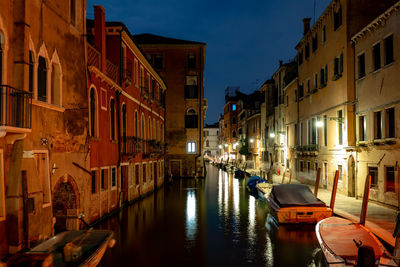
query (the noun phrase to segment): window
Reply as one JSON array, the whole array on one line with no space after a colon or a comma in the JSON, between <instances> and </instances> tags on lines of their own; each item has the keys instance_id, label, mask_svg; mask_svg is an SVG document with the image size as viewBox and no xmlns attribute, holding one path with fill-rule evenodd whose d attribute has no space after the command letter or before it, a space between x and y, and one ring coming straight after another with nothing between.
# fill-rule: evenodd
<instances>
[{"instance_id":1,"label":"window","mask_svg":"<svg viewBox=\"0 0 400 267\"><path fill-rule=\"evenodd\" d=\"M91 172L91 192L92 194L96 193L97 189L96 191L96 172L97 171L93 170Z\"/></svg>"},{"instance_id":2,"label":"window","mask_svg":"<svg viewBox=\"0 0 400 267\"><path fill-rule=\"evenodd\" d=\"M317 90L318 88L318 73L315 73L314 76L314 90Z\"/></svg>"},{"instance_id":3,"label":"window","mask_svg":"<svg viewBox=\"0 0 400 267\"><path fill-rule=\"evenodd\" d=\"M151 65L153 66L155 70L162 70L163 68L163 55L159 54L152 54L150 60Z\"/></svg>"},{"instance_id":4,"label":"window","mask_svg":"<svg viewBox=\"0 0 400 267\"><path fill-rule=\"evenodd\" d=\"M57 105L61 105L60 90L61 92L61 72L60 65L58 64L52 64L52 70L51 74L52 78L51 89L51 103Z\"/></svg>"},{"instance_id":5,"label":"window","mask_svg":"<svg viewBox=\"0 0 400 267\"><path fill-rule=\"evenodd\" d=\"M235 138L236 138L236 131L233 131L232 133L232 137Z\"/></svg>"},{"instance_id":6,"label":"window","mask_svg":"<svg viewBox=\"0 0 400 267\"><path fill-rule=\"evenodd\" d=\"M281 164L284 164L285 163L284 158L284 150L281 150Z\"/></svg>"},{"instance_id":7,"label":"window","mask_svg":"<svg viewBox=\"0 0 400 267\"><path fill-rule=\"evenodd\" d=\"M196 142L194 141L188 141L187 144L187 153L196 153Z\"/></svg>"},{"instance_id":8,"label":"window","mask_svg":"<svg viewBox=\"0 0 400 267\"><path fill-rule=\"evenodd\" d=\"M342 165L338 165L338 181L343 181L343 178Z\"/></svg>"},{"instance_id":9,"label":"window","mask_svg":"<svg viewBox=\"0 0 400 267\"><path fill-rule=\"evenodd\" d=\"M343 145L343 123L342 110L340 110L337 112L338 122L338 141L339 145Z\"/></svg>"},{"instance_id":10,"label":"window","mask_svg":"<svg viewBox=\"0 0 400 267\"><path fill-rule=\"evenodd\" d=\"M138 137L138 114L136 110L135 112L135 119L134 117L135 123L134 121L135 125L134 123L135 127L134 125L135 129L134 127L135 134L135 137Z\"/></svg>"},{"instance_id":11,"label":"window","mask_svg":"<svg viewBox=\"0 0 400 267\"><path fill-rule=\"evenodd\" d=\"M303 56L303 51L302 51L298 53L298 62L300 66L303 62L303 58L304 54Z\"/></svg>"},{"instance_id":12,"label":"window","mask_svg":"<svg viewBox=\"0 0 400 267\"><path fill-rule=\"evenodd\" d=\"M144 83L144 70L141 66L140 69L140 88L144 88L145 84Z\"/></svg>"},{"instance_id":13,"label":"window","mask_svg":"<svg viewBox=\"0 0 400 267\"><path fill-rule=\"evenodd\" d=\"M309 160L307 163L307 172L310 173L310 166L311 164Z\"/></svg>"},{"instance_id":14,"label":"window","mask_svg":"<svg viewBox=\"0 0 400 267\"><path fill-rule=\"evenodd\" d=\"M385 193L386 192L395 192L395 168L392 166L385 166L386 172Z\"/></svg>"},{"instance_id":15,"label":"window","mask_svg":"<svg viewBox=\"0 0 400 267\"><path fill-rule=\"evenodd\" d=\"M33 84L34 66L34 56L32 51L29 51L29 92L33 93ZM1 54L0 56L0 85L1 83ZM0 55L1 53L1 46L0 48Z\"/></svg>"},{"instance_id":16,"label":"window","mask_svg":"<svg viewBox=\"0 0 400 267\"><path fill-rule=\"evenodd\" d=\"M377 43L377 44L373 46L373 64L374 68L373 70L375 71L381 68L381 64L380 51L380 43Z\"/></svg>"},{"instance_id":17,"label":"window","mask_svg":"<svg viewBox=\"0 0 400 267\"><path fill-rule=\"evenodd\" d=\"M95 88L91 88L90 91L90 136L95 137L96 135L96 127L97 123L96 122L97 118L96 113L96 97Z\"/></svg>"},{"instance_id":18,"label":"window","mask_svg":"<svg viewBox=\"0 0 400 267\"><path fill-rule=\"evenodd\" d=\"M0 30L0 85L3 84L3 61L5 45L5 39L3 34Z\"/></svg>"},{"instance_id":19,"label":"window","mask_svg":"<svg viewBox=\"0 0 400 267\"><path fill-rule=\"evenodd\" d=\"M324 78L325 80L325 72L324 68L321 68L320 73L320 86L322 87L325 83Z\"/></svg>"},{"instance_id":20,"label":"window","mask_svg":"<svg viewBox=\"0 0 400 267\"><path fill-rule=\"evenodd\" d=\"M342 76L343 70L343 55L341 52L340 56L335 58L334 61L334 79L332 80L335 80Z\"/></svg>"},{"instance_id":21,"label":"window","mask_svg":"<svg viewBox=\"0 0 400 267\"><path fill-rule=\"evenodd\" d=\"M374 139L382 139L382 120L381 111L377 111L379 112L374 112Z\"/></svg>"},{"instance_id":22,"label":"window","mask_svg":"<svg viewBox=\"0 0 400 267\"><path fill-rule=\"evenodd\" d=\"M358 78L361 78L365 76L365 55L364 53L358 56Z\"/></svg>"},{"instance_id":23,"label":"window","mask_svg":"<svg viewBox=\"0 0 400 267\"><path fill-rule=\"evenodd\" d=\"M196 67L196 55L194 54L188 54L187 59L187 63L188 69L195 69Z\"/></svg>"},{"instance_id":24,"label":"window","mask_svg":"<svg viewBox=\"0 0 400 267\"><path fill-rule=\"evenodd\" d=\"M310 46L308 42L305 47L305 59L308 60L310 55Z\"/></svg>"},{"instance_id":25,"label":"window","mask_svg":"<svg viewBox=\"0 0 400 267\"><path fill-rule=\"evenodd\" d=\"M393 35L390 35L390 36L384 39L385 58L385 65L387 65L393 62L394 61L393 46Z\"/></svg>"},{"instance_id":26,"label":"window","mask_svg":"<svg viewBox=\"0 0 400 267\"><path fill-rule=\"evenodd\" d=\"M115 100L112 98L110 101L110 134L111 140L115 140Z\"/></svg>"},{"instance_id":27,"label":"window","mask_svg":"<svg viewBox=\"0 0 400 267\"><path fill-rule=\"evenodd\" d=\"M341 4L338 9L334 13L334 30L336 31L342 24L342 9Z\"/></svg>"},{"instance_id":28,"label":"window","mask_svg":"<svg viewBox=\"0 0 400 267\"><path fill-rule=\"evenodd\" d=\"M209 140L206 140L206 147L209 147Z\"/></svg>"},{"instance_id":29,"label":"window","mask_svg":"<svg viewBox=\"0 0 400 267\"><path fill-rule=\"evenodd\" d=\"M323 25L322 32L322 43L325 43L326 41L326 25Z\"/></svg>"},{"instance_id":30,"label":"window","mask_svg":"<svg viewBox=\"0 0 400 267\"><path fill-rule=\"evenodd\" d=\"M317 131L316 122L316 118L312 118L312 126L311 131L312 129L311 138L312 136L311 141L311 142L313 145L317 144Z\"/></svg>"},{"instance_id":31,"label":"window","mask_svg":"<svg viewBox=\"0 0 400 267\"><path fill-rule=\"evenodd\" d=\"M135 184L138 185L139 185L139 173L140 169L139 171L140 165L138 164L136 164L134 168L135 170L134 169L135 177Z\"/></svg>"},{"instance_id":32,"label":"window","mask_svg":"<svg viewBox=\"0 0 400 267\"><path fill-rule=\"evenodd\" d=\"M47 101L47 64L45 58L39 56L38 75L38 100L45 102Z\"/></svg>"},{"instance_id":33,"label":"window","mask_svg":"<svg viewBox=\"0 0 400 267\"><path fill-rule=\"evenodd\" d=\"M325 83L324 84L326 85L328 81L328 67L329 66L325 65L325 71L324 72L325 76L324 81Z\"/></svg>"},{"instance_id":34,"label":"window","mask_svg":"<svg viewBox=\"0 0 400 267\"><path fill-rule=\"evenodd\" d=\"M72 25L75 25L76 13L75 13L76 11L75 0L70 0L70 21Z\"/></svg>"},{"instance_id":35,"label":"window","mask_svg":"<svg viewBox=\"0 0 400 267\"><path fill-rule=\"evenodd\" d=\"M236 111L236 104L232 104L232 111Z\"/></svg>"},{"instance_id":36,"label":"window","mask_svg":"<svg viewBox=\"0 0 400 267\"><path fill-rule=\"evenodd\" d=\"M195 111L194 109L189 109L186 114L185 117L185 128L198 128L198 116Z\"/></svg>"},{"instance_id":37,"label":"window","mask_svg":"<svg viewBox=\"0 0 400 267\"><path fill-rule=\"evenodd\" d=\"M316 33L312 38L312 52L315 52L317 50L318 46L318 37Z\"/></svg>"},{"instance_id":38,"label":"window","mask_svg":"<svg viewBox=\"0 0 400 267\"><path fill-rule=\"evenodd\" d=\"M116 186L116 169L117 168L113 167L111 169L111 186L114 187Z\"/></svg>"},{"instance_id":39,"label":"window","mask_svg":"<svg viewBox=\"0 0 400 267\"><path fill-rule=\"evenodd\" d=\"M360 116L359 119L359 141L366 141L366 116Z\"/></svg>"},{"instance_id":40,"label":"window","mask_svg":"<svg viewBox=\"0 0 400 267\"><path fill-rule=\"evenodd\" d=\"M324 146L327 146L327 116L325 115L323 116L324 130Z\"/></svg>"},{"instance_id":41,"label":"window","mask_svg":"<svg viewBox=\"0 0 400 267\"><path fill-rule=\"evenodd\" d=\"M198 89L197 76L186 76L185 93L185 98L198 98Z\"/></svg>"},{"instance_id":42,"label":"window","mask_svg":"<svg viewBox=\"0 0 400 267\"><path fill-rule=\"evenodd\" d=\"M136 86L138 86L139 76L138 78L139 73L138 66L138 62L136 58L134 61L134 77L135 81L134 81Z\"/></svg>"},{"instance_id":43,"label":"window","mask_svg":"<svg viewBox=\"0 0 400 267\"><path fill-rule=\"evenodd\" d=\"M108 174L108 170L106 169L101 169L101 189L103 190L107 189Z\"/></svg>"},{"instance_id":44,"label":"window","mask_svg":"<svg viewBox=\"0 0 400 267\"><path fill-rule=\"evenodd\" d=\"M126 106L124 103L122 106L122 151L125 152L126 152L127 133L127 115Z\"/></svg>"},{"instance_id":45,"label":"window","mask_svg":"<svg viewBox=\"0 0 400 267\"><path fill-rule=\"evenodd\" d=\"M148 140L152 140L152 132L151 121L150 117L148 117Z\"/></svg>"},{"instance_id":46,"label":"window","mask_svg":"<svg viewBox=\"0 0 400 267\"><path fill-rule=\"evenodd\" d=\"M378 167L368 167L368 173L371 177L371 188L374 188L378 189Z\"/></svg>"},{"instance_id":47,"label":"window","mask_svg":"<svg viewBox=\"0 0 400 267\"><path fill-rule=\"evenodd\" d=\"M300 172L303 172L304 170L304 162L302 161L300 161Z\"/></svg>"},{"instance_id":48,"label":"window","mask_svg":"<svg viewBox=\"0 0 400 267\"><path fill-rule=\"evenodd\" d=\"M147 164L143 163L143 169L142 167L143 175L142 173L143 177L143 183L146 183L147 176L147 172L146 165Z\"/></svg>"},{"instance_id":49,"label":"window","mask_svg":"<svg viewBox=\"0 0 400 267\"><path fill-rule=\"evenodd\" d=\"M390 109L386 109L386 137L389 138L395 138L395 109L393 108L388 108Z\"/></svg>"},{"instance_id":50,"label":"window","mask_svg":"<svg viewBox=\"0 0 400 267\"><path fill-rule=\"evenodd\" d=\"M154 101L155 96L156 86L156 82L153 78L152 80L151 89L151 96Z\"/></svg>"}]
</instances>

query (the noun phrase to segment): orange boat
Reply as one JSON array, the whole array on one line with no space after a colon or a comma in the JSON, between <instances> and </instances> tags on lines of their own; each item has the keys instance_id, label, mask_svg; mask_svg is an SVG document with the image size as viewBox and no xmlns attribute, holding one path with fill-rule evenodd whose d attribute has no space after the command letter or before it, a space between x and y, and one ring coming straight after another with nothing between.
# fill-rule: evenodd
<instances>
[{"instance_id":1,"label":"orange boat","mask_svg":"<svg viewBox=\"0 0 400 267\"><path fill-rule=\"evenodd\" d=\"M321 220L316 226L316 235L328 266L355 266L359 264L358 266L398 266L393 260L385 248L377 238L366 228L361 224L345 219L337 217L331 217Z\"/></svg>"},{"instance_id":2,"label":"orange boat","mask_svg":"<svg viewBox=\"0 0 400 267\"><path fill-rule=\"evenodd\" d=\"M314 196L308 186L297 184L282 184L273 186L270 194L267 199L271 213L280 224L285 223L316 223L325 218L332 216L332 209L326 206L324 202Z\"/></svg>"}]
</instances>

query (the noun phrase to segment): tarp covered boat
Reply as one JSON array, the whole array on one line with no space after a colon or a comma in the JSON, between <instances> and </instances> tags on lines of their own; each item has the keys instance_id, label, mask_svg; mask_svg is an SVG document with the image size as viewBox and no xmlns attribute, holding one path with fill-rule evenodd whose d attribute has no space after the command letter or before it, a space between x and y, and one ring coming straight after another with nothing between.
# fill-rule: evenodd
<instances>
[{"instance_id":1,"label":"tarp covered boat","mask_svg":"<svg viewBox=\"0 0 400 267\"><path fill-rule=\"evenodd\" d=\"M258 183L256 186L256 188L258 192L259 197L263 200L266 200L268 197L272 189L273 185L269 183Z\"/></svg>"},{"instance_id":2,"label":"tarp covered boat","mask_svg":"<svg viewBox=\"0 0 400 267\"><path fill-rule=\"evenodd\" d=\"M308 186L297 184L282 184L273 186L271 192L268 197L267 201L270 207L271 213L279 223L315 223L322 219L332 216L332 210L322 201L314 196Z\"/></svg>"},{"instance_id":3,"label":"tarp covered boat","mask_svg":"<svg viewBox=\"0 0 400 267\"><path fill-rule=\"evenodd\" d=\"M379 240L366 228L361 224L345 219L337 217L332 217L321 220L316 226L316 235L328 266L356 266L357 264L365 264L359 266L398 266L391 258L389 254Z\"/></svg>"},{"instance_id":4,"label":"tarp covered boat","mask_svg":"<svg viewBox=\"0 0 400 267\"><path fill-rule=\"evenodd\" d=\"M247 187L250 192L256 192L256 185L259 183L266 183L267 181L262 178L258 176L254 176L250 177L247 183Z\"/></svg>"}]
</instances>

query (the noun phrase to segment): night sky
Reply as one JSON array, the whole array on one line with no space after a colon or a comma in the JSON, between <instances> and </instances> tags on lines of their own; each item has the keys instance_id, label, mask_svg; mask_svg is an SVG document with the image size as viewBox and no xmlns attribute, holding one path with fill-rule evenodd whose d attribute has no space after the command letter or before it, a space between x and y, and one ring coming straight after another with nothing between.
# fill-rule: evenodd
<instances>
[{"instance_id":1,"label":"night sky","mask_svg":"<svg viewBox=\"0 0 400 267\"><path fill-rule=\"evenodd\" d=\"M93 5L103 5L106 10L106 21L121 21L127 26L132 34L149 33L169 37L206 43L206 57L204 90L209 106L207 112L206 123L213 123L218 121L218 117L223 111L225 87L230 86L239 86L242 92L249 93L259 88L265 80L269 79L279 66L279 60L286 62L294 58L296 54L295 47L302 37L303 29L302 18L308 17L312 18L311 23L314 23L314 1L316 19L329 4L331 0L221 0L87 0L87 18L93 18Z\"/></svg>"}]
</instances>

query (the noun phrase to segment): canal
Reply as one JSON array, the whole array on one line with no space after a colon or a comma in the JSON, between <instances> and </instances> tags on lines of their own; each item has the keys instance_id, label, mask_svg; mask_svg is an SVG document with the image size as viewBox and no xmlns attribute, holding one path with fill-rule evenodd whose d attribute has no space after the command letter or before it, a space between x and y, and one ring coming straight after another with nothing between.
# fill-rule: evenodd
<instances>
[{"instance_id":1,"label":"canal","mask_svg":"<svg viewBox=\"0 0 400 267\"><path fill-rule=\"evenodd\" d=\"M314 227L303 226L291 227L281 225L278 229L268 222L268 205L249 194L246 188L247 179L235 179L232 175L222 171L213 166L207 166L207 179L194 179L174 180L171 185L166 186L152 195L125 208L117 214L100 224L97 228L113 230L117 241L115 247L107 251L102 261L101 266L319 266L321 253L315 236Z\"/></svg>"}]
</instances>

